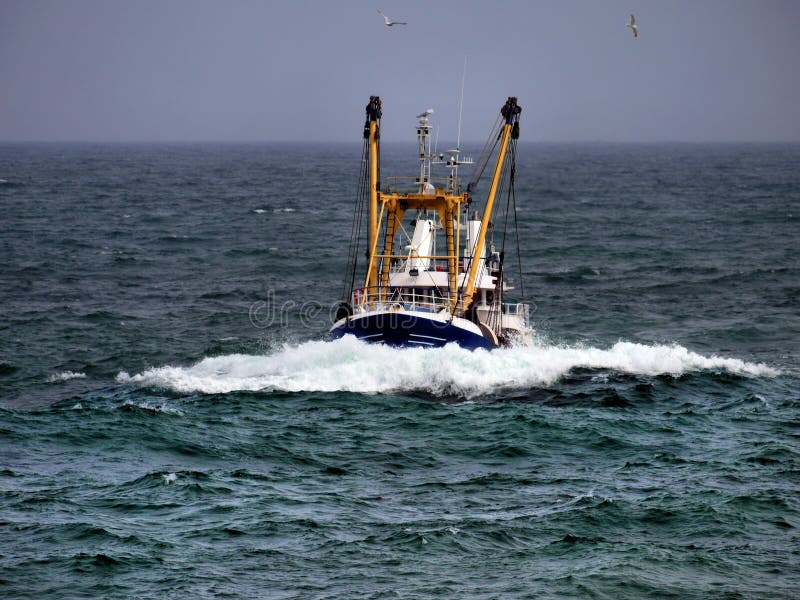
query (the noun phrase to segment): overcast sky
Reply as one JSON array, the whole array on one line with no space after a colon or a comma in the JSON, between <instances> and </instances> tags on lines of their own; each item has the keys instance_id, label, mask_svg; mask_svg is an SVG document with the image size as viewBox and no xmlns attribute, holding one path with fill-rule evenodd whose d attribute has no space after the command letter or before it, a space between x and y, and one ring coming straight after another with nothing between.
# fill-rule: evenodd
<instances>
[{"instance_id":1,"label":"overcast sky","mask_svg":"<svg viewBox=\"0 0 800 600\"><path fill-rule=\"evenodd\" d=\"M414 139L414 114L433 106L442 141L455 139L463 59L467 60L462 139L482 142L506 97L515 94L523 108L523 140L689 141L800 140L800 0L576 0L479 2L470 0L287 1L199 0L0 0L0 140L82 140L359 141L366 102L372 93L383 97L383 141ZM640 34L636 40L625 26L630 12L635 12ZM386 27L376 9L408 26Z\"/></svg>"}]
</instances>

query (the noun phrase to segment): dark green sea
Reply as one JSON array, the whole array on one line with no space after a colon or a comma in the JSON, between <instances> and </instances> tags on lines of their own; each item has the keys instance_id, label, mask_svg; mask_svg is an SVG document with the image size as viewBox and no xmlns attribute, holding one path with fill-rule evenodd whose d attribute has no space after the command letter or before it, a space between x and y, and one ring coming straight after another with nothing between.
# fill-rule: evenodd
<instances>
[{"instance_id":1,"label":"dark green sea","mask_svg":"<svg viewBox=\"0 0 800 600\"><path fill-rule=\"evenodd\" d=\"M800 145L740 144L519 144L516 185L525 294L534 305L535 346L471 352L457 348L400 350L324 338L342 288L361 155L355 144L0 144L0 598L50 598L792 598L800 586ZM415 173L415 146L383 144L384 175Z\"/></svg>"}]
</instances>

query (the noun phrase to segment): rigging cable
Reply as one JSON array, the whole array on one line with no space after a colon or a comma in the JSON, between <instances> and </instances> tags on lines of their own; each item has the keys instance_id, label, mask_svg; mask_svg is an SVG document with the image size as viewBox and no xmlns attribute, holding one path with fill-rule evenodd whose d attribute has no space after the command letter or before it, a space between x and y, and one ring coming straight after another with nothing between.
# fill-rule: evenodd
<instances>
[{"instance_id":1,"label":"rigging cable","mask_svg":"<svg viewBox=\"0 0 800 600\"><path fill-rule=\"evenodd\" d=\"M467 186L467 193L471 194L475 189L480 180L491 157L494 153L496 147L500 139L500 134L503 120L499 115L482 150L479 158L473 171Z\"/></svg>"},{"instance_id":2,"label":"rigging cable","mask_svg":"<svg viewBox=\"0 0 800 600\"><path fill-rule=\"evenodd\" d=\"M517 147L517 139L512 139L510 143L509 152L510 156L509 185L507 192L507 201L503 235L501 249L501 270L502 268L502 262L505 252L505 245L508 226L508 221L510 209L513 208L518 271L521 300L524 303L525 297L521 257L520 236L519 230L518 213L516 203L515 182Z\"/></svg>"},{"instance_id":3,"label":"rigging cable","mask_svg":"<svg viewBox=\"0 0 800 600\"><path fill-rule=\"evenodd\" d=\"M502 116L498 116L488 138L484 145L479 159L474 168L466 189L468 196L467 205L464 206L467 213L467 221L469 221L468 214L469 208L468 206L471 201L471 196L482 176L489 161L494 154L500 139L500 133L503 121ZM461 301L468 277L465 276L458 287L456 304L451 308L451 316L455 315L456 308ZM464 267L465 274L470 272L474 254L474 249L465 262Z\"/></svg>"},{"instance_id":4,"label":"rigging cable","mask_svg":"<svg viewBox=\"0 0 800 600\"><path fill-rule=\"evenodd\" d=\"M355 279L357 268L361 237L361 231L364 218L363 217L364 200L366 195L368 184L367 168L369 151L369 142L365 139L362 147L361 168L355 201L354 200L355 208L351 228L350 245L348 255L348 269L345 274L345 278L343 290L343 300L350 303L355 283Z\"/></svg>"},{"instance_id":5,"label":"rigging cable","mask_svg":"<svg viewBox=\"0 0 800 600\"><path fill-rule=\"evenodd\" d=\"M520 236L516 201L515 190L516 151L517 145L517 138L512 139L511 156L512 167L511 176L511 193L514 212L514 219L517 253L517 259L519 270L519 280L521 301L525 303L525 296L520 245ZM518 127L517 134L518 136Z\"/></svg>"}]
</instances>

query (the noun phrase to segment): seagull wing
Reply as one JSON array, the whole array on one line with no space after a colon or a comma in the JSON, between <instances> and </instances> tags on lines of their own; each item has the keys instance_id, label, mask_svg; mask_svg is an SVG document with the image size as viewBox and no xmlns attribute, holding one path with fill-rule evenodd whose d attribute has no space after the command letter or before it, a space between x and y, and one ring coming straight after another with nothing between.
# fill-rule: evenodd
<instances>
[{"instance_id":1,"label":"seagull wing","mask_svg":"<svg viewBox=\"0 0 800 600\"><path fill-rule=\"evenodd\" d=\"M383 17L386 26L391 27L395 25L407 25L407 23L405 22L395 22L390 20L382 11L383 10L378 9L378 13Z\"/></svg>"},{"instance_id":2,"label":"seagull wing","mask_svg":"<svg viewBox=\"0 0 800 600\"><path fill-rule=\"evenodd\" d=\"M635 17L632 13L630 16L630 25L633 26L635 25Z\"/></svg>"}]
</instances>

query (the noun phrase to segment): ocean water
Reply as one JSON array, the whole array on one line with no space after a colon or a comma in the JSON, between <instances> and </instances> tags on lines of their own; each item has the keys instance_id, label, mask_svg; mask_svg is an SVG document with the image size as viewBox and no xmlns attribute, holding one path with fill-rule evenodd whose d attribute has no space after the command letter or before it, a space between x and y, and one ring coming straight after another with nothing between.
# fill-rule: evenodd
<instances>
[{"instance_id":1,"label":"ocean water","mask_svg":"<svg viewBox=\"0 0 800 600\"><path fill-rule=\"evenodd\" d=\"M331 308L340 298L361 153L358 144L4 144L0 148L0 596L7 598L81 597L404 598L664 597L789 598L800 587L800 145L519 144L517 188L526 297L534 306L535 345L491 351L392 349L347 339L325 342ZM384 143L384 175L414 173L414 146Z\"/></svg>"}]
</instances>

